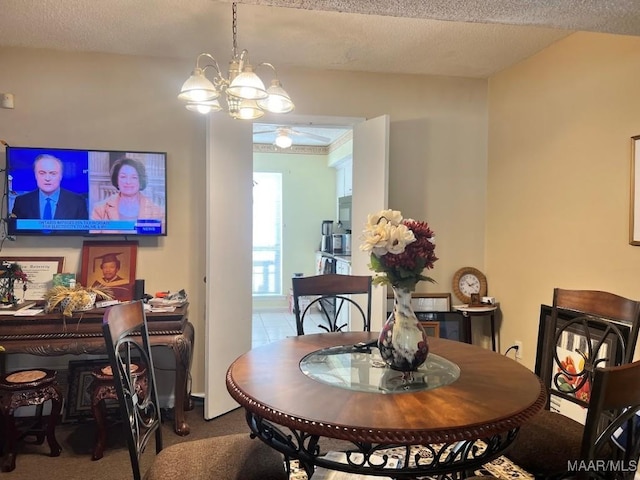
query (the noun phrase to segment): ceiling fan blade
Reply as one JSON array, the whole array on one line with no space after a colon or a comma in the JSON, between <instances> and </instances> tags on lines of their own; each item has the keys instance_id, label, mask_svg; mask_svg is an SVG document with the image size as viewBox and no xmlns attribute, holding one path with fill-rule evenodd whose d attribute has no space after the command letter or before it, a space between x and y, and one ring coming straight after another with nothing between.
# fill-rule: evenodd
<instances>
[{"instance_id":1,"label":"ceiling fan blade","mask_svg":"<svg viewBox=\"0 0 640 480\"><path fill-rule=\"evenodd\" d=\"M290 134L305 137L311 139L313 139L324 142L330 142L331 140L330 138L314 134L307 132L300 132L296 130L292 129L289 132Z\"/></svg>"},{"instance_id":2,"label":"ceiling fan blade","mask_svg":"<svg viewBox=\"0 0 640 480\"><path fill-rule=\"evenodd\" d=\"M269 134L273 133L277 133L277 130L267 130L263 131L257 131L253 132L253 135Z\"/></svg>"}]
</instances>

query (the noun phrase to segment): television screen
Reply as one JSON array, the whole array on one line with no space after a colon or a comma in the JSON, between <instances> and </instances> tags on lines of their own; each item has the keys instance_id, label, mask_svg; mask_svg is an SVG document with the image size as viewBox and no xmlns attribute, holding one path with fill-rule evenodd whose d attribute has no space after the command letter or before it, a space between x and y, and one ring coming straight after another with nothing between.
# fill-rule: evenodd
<instances>
[{"instance_id":1,"label":"television screen","mask_svg":"<svg viewBox=\"0 0 640 480\"><path fill-rule=\"evenodd\" d=\"M166 235L166 153L19 147L7 147L6 151L8 235L125 235L158 236Z\"/></svg>"}]
</instances>

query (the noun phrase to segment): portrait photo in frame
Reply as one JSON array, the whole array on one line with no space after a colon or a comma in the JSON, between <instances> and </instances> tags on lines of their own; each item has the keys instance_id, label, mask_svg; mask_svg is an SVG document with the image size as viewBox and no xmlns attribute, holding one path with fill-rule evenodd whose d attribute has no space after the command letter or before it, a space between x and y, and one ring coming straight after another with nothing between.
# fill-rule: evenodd
<instances>
[{"instance_id":1,"label":"portrait photo in frame","mask_svg":"<svg viewBox=\"0 0 640 480\"><path fill-rule=\"evenodd\" d=\"M108 289L115 299L122 301L129 301L133 299L136 274L136 263L138 242L134 241L104 242L91 242L87 241L83 243L82 256L82 266L80 283L84 286L104 289Z\"/></svg>"}]
</instances>

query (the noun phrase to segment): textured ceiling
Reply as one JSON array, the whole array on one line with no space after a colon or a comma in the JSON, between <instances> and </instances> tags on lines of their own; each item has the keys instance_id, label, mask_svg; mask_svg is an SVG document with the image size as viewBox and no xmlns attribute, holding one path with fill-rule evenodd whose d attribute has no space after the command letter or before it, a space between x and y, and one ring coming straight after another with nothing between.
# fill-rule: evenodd
<instances>
[{"instance_id":1,"label":"textured ceiling","mask_svg":"<svg viewBox=\"0 0 640 480\"><path fill-rule=\"evenodd\" d=\"M294 67L484 78L527 58L576 30L640 35L640 1L634 0L363 0L245 0L238 2L238 47L249 49L252 64L267 61L279 67ZM231 0L0 0L0 45L192 59L204 51L213 54L221 65L226 64L231 55Z\"/></svg>"}]
</instances>

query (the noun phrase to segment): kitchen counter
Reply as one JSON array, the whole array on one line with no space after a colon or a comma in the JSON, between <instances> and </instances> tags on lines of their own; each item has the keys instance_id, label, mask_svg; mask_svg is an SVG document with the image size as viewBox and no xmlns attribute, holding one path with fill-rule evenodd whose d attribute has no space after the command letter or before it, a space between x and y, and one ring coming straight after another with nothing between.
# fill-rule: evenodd
<instances>
[{"instance_id":1,"label":"kitchen counter","mask_svg":"<svg viewBox=\"0 0 640 480\"><path fill-rule=\"evenodd\" d=\"M316 252L319 253L323 256L336 259L337 261L341 261L350 263L351 261L351 254L334 254L326 252Z\"/></svg>"}]
</instances>

